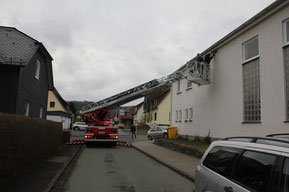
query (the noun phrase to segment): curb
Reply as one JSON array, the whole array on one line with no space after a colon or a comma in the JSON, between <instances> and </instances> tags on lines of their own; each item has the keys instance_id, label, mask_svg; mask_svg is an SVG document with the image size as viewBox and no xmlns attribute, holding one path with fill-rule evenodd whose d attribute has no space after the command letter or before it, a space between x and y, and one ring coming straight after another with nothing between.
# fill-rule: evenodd
<instances>
[{"instance_id":1,"label":"curb","mask_svg":"<svg viewBox=\"0 0 289 192\"><path fill-rule=\"evenodd\" d=\"M78 147L64 164L62 168L59 170L57 172L53 177L47 186L42 192L50 192L64 171L70 163L72 160L76 155L82 147L82 145L78 145L80 146Z\"/></svg>"},{"instance_id":2,"label":"curb","mask_svg":"<svg viewBox=\"0 0 289 192\"><path fill-rule=\"evenodd\" d=\"M176 172L182 176L183 176L192 181L193 182L195 182L195 178L191 175L181 170L180 170L177 168L163 161L148 153L138 148L133 145L133 148L141 152L151 158L157 161L167 167Z\"/></svg>"}]
</instances>

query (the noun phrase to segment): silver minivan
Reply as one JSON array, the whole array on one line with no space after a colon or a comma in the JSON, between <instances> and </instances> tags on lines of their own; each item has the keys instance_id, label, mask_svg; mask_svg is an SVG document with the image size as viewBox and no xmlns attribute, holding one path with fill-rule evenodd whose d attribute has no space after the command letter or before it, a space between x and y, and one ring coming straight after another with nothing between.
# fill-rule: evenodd
<instances>
[{"instance_id":1,"label":"silver minivan","mask_svg":"<svg viewBox=\"0 0 289 192\"><path fill-rule=\"evenodd\" d=\"M201 159L199 164L196 169L195 184L196 192L247 192L251 191L256 192L289 192L289 134L277 134L264 137L235 137L213 142L209 147Z\"/></svg>"}]
</instances>

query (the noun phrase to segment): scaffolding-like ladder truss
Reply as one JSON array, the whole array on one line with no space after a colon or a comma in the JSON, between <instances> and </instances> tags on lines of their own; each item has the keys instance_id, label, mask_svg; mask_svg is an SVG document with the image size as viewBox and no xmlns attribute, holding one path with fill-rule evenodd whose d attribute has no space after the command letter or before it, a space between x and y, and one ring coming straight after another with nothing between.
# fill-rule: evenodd
<instances>
[{"instance_id":1,"label":"scaffolding-like ladder truss","mask_svg":"<svg viewBox=\"0 0 289 192\"><path fill-rule=\"evenodd\" d=\"M84 106L81 110L80 113L84 114L104 108L112 108L120 106L124 104L140 98L149 95L156 93L161 93L168 90L171 86L172 83L181 76L179 73L173 73L173 74L166 76L162 78L156 79L150 81L135 87L120 93L99 101L95 103L88 105Z\"/></svg>"}]
</instances>

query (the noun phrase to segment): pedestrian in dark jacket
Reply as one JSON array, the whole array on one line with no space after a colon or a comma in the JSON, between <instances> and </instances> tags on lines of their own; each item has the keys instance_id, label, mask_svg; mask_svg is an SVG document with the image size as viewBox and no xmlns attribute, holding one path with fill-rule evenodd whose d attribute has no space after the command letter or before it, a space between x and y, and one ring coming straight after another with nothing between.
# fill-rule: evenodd
<instances>
[{"instance_id":1,"label":"pedestrian in dark jacket","mask_svg":"<svg viewBox=\"0 0 289 192\"><path fill-rule=\"evenodd\" d=\"M131 126L132 138L132 140L134 135L136 140L137 139L136 134L136 128L134 124Z\"/></svg>"}]
</instances>

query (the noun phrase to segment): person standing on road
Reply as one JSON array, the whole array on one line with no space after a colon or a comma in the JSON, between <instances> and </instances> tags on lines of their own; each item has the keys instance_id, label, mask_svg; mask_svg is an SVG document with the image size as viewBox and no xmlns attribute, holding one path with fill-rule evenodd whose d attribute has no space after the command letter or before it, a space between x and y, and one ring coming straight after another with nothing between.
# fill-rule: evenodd
<instances>
[{"instance_id":1,"label":"person standing on road","mask_svg":"<svg viewBox=\"0 0 289 192\"><path fill-rule=\"evenodd\" d=\"M135 135L135 139L137 139L136 134L136 128L134 124L131 126L132 138L132 140Z\"/></svg>"}]
</instances>

